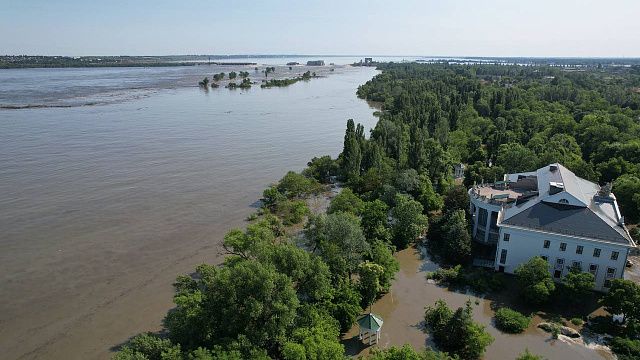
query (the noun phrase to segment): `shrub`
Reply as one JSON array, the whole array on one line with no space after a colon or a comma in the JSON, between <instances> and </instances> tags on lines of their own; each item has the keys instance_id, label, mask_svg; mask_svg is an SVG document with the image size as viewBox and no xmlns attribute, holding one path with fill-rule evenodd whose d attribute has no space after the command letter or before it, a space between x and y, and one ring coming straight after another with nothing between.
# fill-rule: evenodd
<instances>
[{"instance_id":1,"label":"shrub","mask_svg":"<svg viewBox=\"0 0 640 360\"><path fill-rule=\"evenodd\" d=\"M542 356L536 355L532 353L527 349L524 350L526 351L522 353L515 359L518 360L544 360L544 358Z\"/></svg>"},{"instance_id":2,"label":"shrub","mask_svg":"<svg viewBox=\"0 0 640 360\"><path fill-rule=\"evenodd\" d=\"M640 340L634 340L626 338L616 337L612 339L611 344L609 344L612 350L617 356L619 360L627 360L636 359L640 358Z\"/></svg>"},{"instance_id":3,"label":"shrub","mask_svg":"<svg viewBox=\"0 0 640 360\"><path fill-rule=\"evenodd\" d=\"M477 293L487 293L493 291L497 291L503 288L504 282L503 274L494 273L481 269L470 267L463 268L460 264L450 268L442 268L433 272L427 273L427 278L432 279L439 284L454 287L468 287Z\"/></svg>"},{"instance_id":4,"label":"shrub","mask_svg":"<svg viewBox=\"0 0 640 360\"><path fill-rule=\"evenodd\" d=\"M497 328L505 332L510 333L521 333L529 327L530 322L530 318L514 310L507 308L501 308L496 311L495 316L495 323Z\"/></svg>"},{"instance_id":5,"label":"shrub","mask_svg":"<svg viewBox=\"0 0 640 360\"><path fill-rule=\"evenodd\" d=\"M582 319L578 318L572 318L570 321L573 325L580 326L584 324L584 321Z\"/></svg>"}]
</instances>

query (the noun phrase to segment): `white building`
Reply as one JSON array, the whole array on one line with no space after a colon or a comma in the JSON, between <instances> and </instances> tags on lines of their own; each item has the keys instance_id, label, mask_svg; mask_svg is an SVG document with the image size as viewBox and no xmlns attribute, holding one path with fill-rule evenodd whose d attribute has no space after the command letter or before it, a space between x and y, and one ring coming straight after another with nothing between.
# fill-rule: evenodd
<instances>
[{"instance_id":1,"label":"white building","mask_svg":"<svg viewBox=\"0 0 640 360\"><path fill-rule=\"evenodd\" d=\"M624 219L619 210L615 196L610 193L610 189L580 178L560 164L551 164L534 172L506 174L503 180L492 184L474 186L469 191L471 201L470 210L473 217L474 265L489 267L502 272L513 273L517 266L535 256L541 256L549 262L551 275L557 281L567 274L572 266L576 266L595 275L595 290L606 291L612 278L622 278L629 250L636 246L624 225Z\"/></svg>"}]
</instances>

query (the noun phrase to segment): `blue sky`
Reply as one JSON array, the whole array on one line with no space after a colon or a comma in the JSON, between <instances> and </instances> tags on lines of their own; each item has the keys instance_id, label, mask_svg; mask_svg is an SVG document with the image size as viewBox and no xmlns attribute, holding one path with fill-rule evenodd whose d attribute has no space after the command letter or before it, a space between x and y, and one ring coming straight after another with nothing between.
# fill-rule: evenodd
<instances>
[{"instance_id":1,"label":"blue sky","mask_svg":"<svg viewBox=\"0 0 640 360\"><path fill-rule=\"evenodd\" d=\"M0 0L0 54L85 55L250 54L337 54L501 56L583 56L640 57L640 0L541 0L535 1L501 0L460 0L456 1L416 0L341 0L310 1L268 0L257 1L177 0Z\"/></svg>"}]
</instances>

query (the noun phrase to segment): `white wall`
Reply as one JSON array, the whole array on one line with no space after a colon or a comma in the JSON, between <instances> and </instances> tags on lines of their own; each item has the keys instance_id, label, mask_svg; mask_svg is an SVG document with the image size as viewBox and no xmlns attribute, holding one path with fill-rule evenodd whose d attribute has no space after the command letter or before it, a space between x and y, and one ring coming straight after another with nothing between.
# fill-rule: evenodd
<instances>
[{"instance_id":1,"label":"white wall","mask_svg":"<svg viewBox=\"0 0 640 360\"><path fill-rule=\"evenodd\" d=\"M564 266L562 272L562 277L568 273L573 261L580 261L584 272L588 272L590 263L598 265L595 284L595 290L606 291L607 289L603 287L608 266L616 269L615 278L622 278L626 262L628 247L624 245L593 241L579 238L510 227L502 225L500 229L500 237L498 245L495 269L498 270L500 265L504 266L504 272L513 273L518 265L527 261L534 256L547 256L552 276L555 268L556 259L560 258L564 259ZM500 264L500 256L503 248L507 250L507 258L504 264ZM611 251L619 251L618 260L611 260ZM581 244L584 248L582 254L576 254L576 246ZM601 248L600 257L593 257L594 248ZM560 251L560 245L563 242L567 243L566 251ZM544 248L544 240L550 240L550 248ZM504 233L511 234L508 242L504 241ZM553 278L557 281L561 280Z\"/></svg>"}]
</instances>

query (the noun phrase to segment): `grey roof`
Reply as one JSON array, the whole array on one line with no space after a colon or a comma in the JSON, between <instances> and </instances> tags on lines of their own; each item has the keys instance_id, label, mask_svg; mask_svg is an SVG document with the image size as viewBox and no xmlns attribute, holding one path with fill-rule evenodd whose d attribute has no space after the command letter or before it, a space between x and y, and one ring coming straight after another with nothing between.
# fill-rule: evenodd
<instances>
[{"instance_id":1,"label":"grey roof","mask_svg":"<svg viewBox=\"0 0 640 360\"><path fill-rule=\"evenodd\" d=\"M508 219L503 221L502 224L528 228L561 234L591 238L609 241L624 244L629 244L626 234L624 235L618 230L606 223L594 212L590 208L540 202L512 216Z\"/></svg>"},{"instance_id":2,"label":"grey roof","mask_svg":"<svg viewBox=\"0 0 640 360\"><path fill-rule=\"evenodd\" d=\"M503 209L501 224L510 225L546 231L561 234L578 236L627 244L635 245L625 228L621 223L619 210L613 194L607 202L598 198L599 185L579 177L562 165L555 163L539 169L534 172L515 174L508 174L504 177L513 183L521 176L534 176L537 181L537 195ZM550 192L553 185L555 193ZM562 204L559 199L570 205Z\"/></svg>"}]
</instances>

